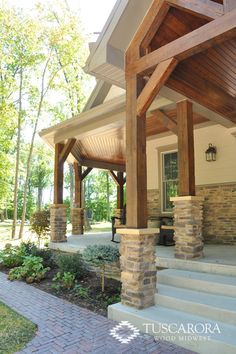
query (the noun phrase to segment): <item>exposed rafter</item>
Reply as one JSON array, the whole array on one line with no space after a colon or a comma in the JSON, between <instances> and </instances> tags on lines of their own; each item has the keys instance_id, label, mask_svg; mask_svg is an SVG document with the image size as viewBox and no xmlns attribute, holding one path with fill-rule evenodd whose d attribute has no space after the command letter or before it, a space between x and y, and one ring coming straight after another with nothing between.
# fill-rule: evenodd
<instances>
[{"instance_id":1,"label":"exposed rafter","mask_svg":"<svg viewBox=\"0 0 236 354\"><path fill-rule=\"evenodd\" d=\"M198 16L209 20L218 18L218 17L223 15L224 13L224 9L223 5L217 3L210 0L179 0L167 0L168 4L171 6L182 9L190 13L198 15Z\"/></svg>"},{"instance_id":2,"label":"exposed rafter","mask_svg":"<svg viewBox=\"0 0 236 354\"><path fill-rule=\"evenodd\" d=\"M236 37L236 10L232 10L224 15L209 23L167 44L159 48L139 59L129 64L128 71L139 74L144 74L150 72L160 63L173 57L179 61L181 61L193 55L201 52L213 46L230 39Z\"/></svg>"}]
</instances>

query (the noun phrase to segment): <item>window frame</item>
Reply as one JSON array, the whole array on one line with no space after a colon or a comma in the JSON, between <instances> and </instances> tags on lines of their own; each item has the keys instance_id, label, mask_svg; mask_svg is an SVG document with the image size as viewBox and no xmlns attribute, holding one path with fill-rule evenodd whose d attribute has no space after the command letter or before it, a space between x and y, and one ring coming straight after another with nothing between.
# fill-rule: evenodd
<instances>
[{"instance_id":1,"label":"window frame","mask_svg":"<svg viewBox=\"0 0 236 354\"><path fill-rule=\"evenodd\" d=\"M160 193L161 199L160 197L161 209L161 214L169 215L173 214L173 210L164 210L164 183L167 181L164 181L164 155L170 154L176 152L178 157L178 150L176 146L172 148L161 149L163 150L159 151L160 162L159 167L160 165ZM177 180L173 180L173 181L177 181L180 179L175 179Z\"/></svg>"}]
</instances>

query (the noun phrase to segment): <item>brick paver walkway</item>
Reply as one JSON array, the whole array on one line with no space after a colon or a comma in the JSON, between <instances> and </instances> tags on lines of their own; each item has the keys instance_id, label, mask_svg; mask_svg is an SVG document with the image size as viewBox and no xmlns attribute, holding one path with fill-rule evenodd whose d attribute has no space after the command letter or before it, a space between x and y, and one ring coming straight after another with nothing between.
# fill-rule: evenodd
<instances>
[{"instance_id":1,"label":"brick paver walkway","mask_svg":"<svg viewBox=\"0 0 236 354\"><path fill-rule=\"evenodd\" d=\"M122 344L109 335L109 331L116 323L92 312L72 304L26 284L22 282L11 282L7 280L5 274L0 273L0 300L38 325L38 330L36 336L21 353L69 354L119 354L143 354L147 353L152 354L188 354L193 353L189 351L166 342L157 342L151 337L147 335L141 335L128 344Z\"/></svg>"}]
</instances>

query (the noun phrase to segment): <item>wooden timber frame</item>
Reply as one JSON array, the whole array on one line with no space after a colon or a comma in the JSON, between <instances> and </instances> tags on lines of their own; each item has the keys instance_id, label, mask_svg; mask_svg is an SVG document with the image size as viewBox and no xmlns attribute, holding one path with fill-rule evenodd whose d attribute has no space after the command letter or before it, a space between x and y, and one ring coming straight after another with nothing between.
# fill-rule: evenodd
<instances>
[{"instance_id":1,"label":"wooden timber frame","mask_svg":"<svg viewBox=\"0 0 236 354\"><path fill-rule=\"evenodd\" d=\"M82 191L83 181L86 177L94 168L98 168L107 169L112 178L117 186L117 209L123 209L124 205L124 185L126 181L123 170L116 172L108 168L116 167L115 165L101 162L100 164L91 162L83 161L81 162L76 161L73 163L74 175L75 186L74 197L74 205L78 208L82 208ZM54 204L63 204L63 190L64 168L64 163L70 154L73 147L76 142L76 138L72 138L67 140L66 144L60 143L55 144L55 152L54 175ZM93 166L95 167L87 167L87 165ZM85 166L83 166L83 162L84 162ZM83 167L85 168L83 171Z\"/></svg>"},{"instance_id":2,"label":"wooden timber frame","mask_svg":"<svg viewBox=\"0 0 236 354\"><path fill-rule=\"evenodd\" d=\"M181 62L214 46L236 37L236 0L217 1L207 0L154 0L126 52L125 65L126 83L126 153L127 191L127 228L147 228L147 188L146 155L146 113L162 86L166 84L177 67ZM177 103L177 125L163 117L163 121L178 137L180 186L179 191L179 196L195 196L193 123L192 103L188 101ZM153 50L151 47L151 43L165 19L168 13L173 8L209 21L198 28Z\"/></svg>"}]
</instances>

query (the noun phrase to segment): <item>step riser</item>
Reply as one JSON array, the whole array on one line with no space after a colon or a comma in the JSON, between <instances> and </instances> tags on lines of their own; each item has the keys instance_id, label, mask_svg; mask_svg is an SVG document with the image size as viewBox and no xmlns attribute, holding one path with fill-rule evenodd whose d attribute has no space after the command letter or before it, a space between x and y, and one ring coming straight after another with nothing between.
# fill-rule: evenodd
<instances>
[{"instance_id":1,"label":"step riser","mask_svg":"<svg viewBox=\"0 0 236 354\"><path fill-rule=\"evenodd\" d=\"M180 277L176 277L165 275L159 274L162 272L157 272L157 287L158 289L158 284L164 284L181 288L192 290L215 294L227 296L236 297L236 287L224 284L208 282L189 278Z\"/></svg>"},{"instance_id":2,"label":"step riser","mask_svg":"<svg viewBox=\"0 0 236 354\"><path fill-rule=\"evenodd\" d=\"M223 322L234 325L236 325L236 312L232 312L228 310L216 308L217 307L212 307L208 305L197 303L185 300L182 300L178 298L162 295L157 293L155 296L155 304L157 305L166 307L185 312L190 313L194 315L203 316L216 321Z\"/></svg>"},{"instance_id":3,"label":"step riser","mask_svg":"<svg viewBox=\"0 0 236 354\"><path fill-rule=\"evenodd\" d=\"M194 341L182 340L184 334L178 335L178 334L173 336L166 334L160 334L152 332L152 327L149 326L148 334L152 335L156 338L165 339L162 337L166 336L166 340L172 342L177 345L201 354L217 353L232 354L236 354L236 345L231 344L224 340L223 336L221 337L222 339L211 337L210 341ZM167 321L164 320L161 323L161 320L155 319L155 321L151 320L151 321L147 318L143 318L139 310L134 312L127 307L127 311L118 309L116 305L108 306L108 318L119 322L122 321L128 321L140 330L140 331L145 333L144 323L152 323L154 329L157 328Z\"/></svg>"}]
</instances>

